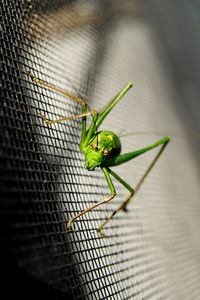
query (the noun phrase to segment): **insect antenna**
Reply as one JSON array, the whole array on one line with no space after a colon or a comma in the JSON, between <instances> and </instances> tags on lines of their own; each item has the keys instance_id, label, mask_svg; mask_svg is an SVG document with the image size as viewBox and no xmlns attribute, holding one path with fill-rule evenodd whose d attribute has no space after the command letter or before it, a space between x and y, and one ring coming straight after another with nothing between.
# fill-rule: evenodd
<instances>
[{"instance_id":1,"label":"insect antenna","mask_svg":"<svg viewBox=\"0 0 200 300\"><path fill-rule=\"evenodd\" d=\"M150 136L165 135L169 135L170 137L181 138L200 138L200 131L134 131L136 132L120 133L118 136L121 138L132 136Z\"/></svg>"}]
</instances>

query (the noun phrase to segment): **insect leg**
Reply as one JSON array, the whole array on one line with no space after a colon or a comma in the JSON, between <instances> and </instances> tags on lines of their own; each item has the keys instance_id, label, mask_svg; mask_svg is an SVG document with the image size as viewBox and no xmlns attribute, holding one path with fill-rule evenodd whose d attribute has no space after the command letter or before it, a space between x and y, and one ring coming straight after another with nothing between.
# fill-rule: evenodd
<instances>
[{"instance_id":1,"label":"insect leg","mask_svg":"<svg viewBox=\"0 0 200 300\"><path fill-rule=\"evenodd\" d=\"M96 124L96 128L98 129L98 128L109 113L115 106L119 101L128 91L132 86L132 83L128 82L121 91L111 100L99 114Z\"/></svg>"},{"instance_id":2,"label":"insect leg","mask_svg":"<svg viewBox=\"0 0 200 300\"><path fill-rule=\"evenodd\" d=\"M91 211L95 208L102 204L108 203L109 202L115 197L116 193L115 189L109 174L108 170L106 168L102 168L102 170L104 174L110 189L111 195L105 198L104 198L95 204L88 208L87 208L81 212L70 219L67 223L67 230L70 231L71 231L72 224L79 218L83 215Z\"/></svg>"},{"instance_id":3,"label":"insect leg","mask_svg":"<svg viewBox=\"0 0 200 300\"><path fill-rule=\"evenodd\" d=\"M126 210L126 207L127 205L139 189L146 178L154 166L166 147L169 141L169 137L168 140L165 141L156 156L151 163L142 177L139 181L134 189L133 189L124 181L115 173L111 170L112 169L107 168L108 172L114 177L130 191L130 195L127 196L127 197L113 213L108 217L106 219L101 225L99 230L103 230L105 226L116 214L118 212L121 210ZM151 150L152 148L148 149Z\"/></svg>"},{"instance_id":4,"label":"insect leg","mask_svg":"<svg viewBox=\"0 0 200 300\"><path fill-rule=\"evenodd\" d=\"M108 172L117 180L127 189L129 190L130 194L129 196L130 198L134 195L135 191L131 186L120 177L114 172L111 169L107 168ZM125 207L121 204L119 208L113 212L110 216L106 218L104 222L99 226L98 231L101 235L105 235L102 233L105 226L114 216L118 211L124 208Z\"/></svg>"},{"instance_id":5,"label":"insect leg","mask_svg":"<svg viewBox=\"0 0 200 300\"><path fill-rule=\"evenodd\" d=\"M166 136L160 140L153 144L149 145L146 147L132 152L121 154L116 157L109 159L104 163L104 166L107 167L116 166L124 163L129 161L138 156L144 154L144 153L161 145L167 145L170 140L170 138Z\"/></svg>"},{"instance_id":6,"label":"insect leg","mask_svg":"<svg viewBox=\"0 0 200 300\"><path fill-rule=\"evenodd\" d=\"M98 113L94 110L92 110L81 114L67 117L59 118L61 119L52 120L48 118L46 118L43 114L39 113L38 116L40 118L47 124L49 125L62 122L70 120L72 120L80 118L86 117L90 115L96 114Z\"/></svg>"},{"instance_id":7,"label":"insect leg","mask_svg":"<svg viewBox=\"0 0 200 300\"><path fill-rule=\"evenodd\" d=\"M87 146L91 138L97 130L105 118L114 107L119 101L127 92L132 86L132 83L127 83L123 89L112 99L110 103L108 103L104 109L99 113L97 113L96 118L94 115L93 121L92 121L89 129L85 137L85 139L82 145L83 148Z\"/></svg>"},{"instance_id":8,"label":"insect leg","mask_svg":"<svg viewBox=\"0 0 200 300\"><path fill-rule=\"evenodd\" d=\"M77 103L84 104L86 103L84 99L78 97L66 91L56 87L56 86L49 84L46 82L36 77L30 72L32 71L26 71L22 73L24 73L29 76L32 81L36 84L41 86L47 89L54 91L67 97L77 102Z\"/></svg>"},{"instance_id":9,"label":"insect leg","mask_svg":"<svg viewBox=\"0 0 200 300\"><path fill-rule=\"evenodd\" d=\"M80 144L80 148L82 151L84 140L85 142L86 134L86 118L90 115L97 115L98 113L94 110L87 111L87 106L88 106L85 100L57 87L50 84L34 76L31 72L32 71L26 71L25 74L29 76L32 81L36 84L41 86L47 89L54 91L67 97L73 100L82 105L82 114L62 118L55 120L51 120L47 118L47 117L40 113L39 112L38 117L42 118L45 123L49 124L53 124L65 121L72 120L79 118L82 118L82 132ZM97 116L96 118L94 118L96 123Z\"/></svg>"}]
</instances>

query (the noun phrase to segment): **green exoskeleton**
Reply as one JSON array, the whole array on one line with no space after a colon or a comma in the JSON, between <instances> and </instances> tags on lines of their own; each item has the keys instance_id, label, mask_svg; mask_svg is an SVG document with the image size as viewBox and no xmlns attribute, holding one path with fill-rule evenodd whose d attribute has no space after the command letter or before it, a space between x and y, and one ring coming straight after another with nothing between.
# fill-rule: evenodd
<instances>
[{"instance_id":1,"label":"green exoskeleton","mask_svg":"<svg viewBox=\"0 0 200 300\"><path fill-rule=\"evenodd\" d=\"M91 211L98 206L110 202L116 195L116 191L111 178L113 177L123 185L129 192L127 197L115 211L109 216L105 220L99 227L97 230L102 236L104 235L103 231L105 226L115 215L115 214L121 210L125 210L127 205L139 189L141 185L161 155L170 140L170 139L167 135L153 144L141 149L127 153L121 154L121 145L119 137L111 131L99 131L100 126L104 120L119 101L127 92L132 87L132 83L127 83L123 89L107 104L103 110L99 112L95 110L88 110L88 106L85 100L36 78L30 71L26 72L33 82L46 88L57 92L75 101L82 106L82 112L81 114L68 117L64 117L56 120L51 120L41 114L37 115L47 124L52 124L80 118L82 119L82 131L80 143L80 150L84 153L85 159L85 167L88 171L92 171L96 168L100 168L104 174L110 190L110 195L82 211L67 221L67 229L68 231L72 230L72 224L83 215ZM125 181L116 174L111 168L129 161L140 155L157 147L161 146L157 154L136 186L133 188ZM87 128L87 117L92 115L92 120L89 126Z\"/></svg>"}]
</instances>

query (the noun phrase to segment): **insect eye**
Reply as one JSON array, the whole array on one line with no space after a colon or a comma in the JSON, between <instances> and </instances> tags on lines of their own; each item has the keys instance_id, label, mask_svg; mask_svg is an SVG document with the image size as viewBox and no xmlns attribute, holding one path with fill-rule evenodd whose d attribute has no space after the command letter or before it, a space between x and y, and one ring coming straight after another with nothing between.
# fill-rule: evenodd
<instances>
[{"instance_id":1,"label":"insect eye","mask_svg":"<svg viewBox=\"0 0 200 300\"><path fill-rule=\"evenodd\" d=\"M98 150L98 146L95 144L91 144L91 147L92 149L97 151Z\"/></svg>"},{"instance_id":2,"label":"insect eye","mask_svg":"<svg viewBox=\"0 0 200 300\"><path fill-rule=\"evenodd\" d=\"M102 154L106 156L109 154L108 150L106 149L102 151Z\"/></svg>"}]
</instances>

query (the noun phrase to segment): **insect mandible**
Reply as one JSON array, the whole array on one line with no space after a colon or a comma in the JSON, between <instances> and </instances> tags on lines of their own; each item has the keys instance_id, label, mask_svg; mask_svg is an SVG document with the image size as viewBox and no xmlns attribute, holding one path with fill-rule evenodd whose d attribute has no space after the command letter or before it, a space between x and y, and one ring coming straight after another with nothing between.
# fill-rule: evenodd
<instances>
[{"instance_id":1,"label":"insect mandible","mask_svg":"<svg viewBox=\"0 0 200 300\"><path fill-rule=\"evenodd\" d=\"M45 116L39 113L38 116L47 124L53 124L79 118L82 118L82 131L80 143L80 151L84 154L85 158L84 166L89 171L93 171L97 168L101 168L110 190L110 195L82 211L67 221L67 230L71 232L73 223L83 215L91 211L100 205L108 203L116 196L116 191L112 180L112 176L125 187L129 191L129 195L127 197L113 213L107 217L103 223L98 227L97 231L101 236L105 236L103 231L107 223L121 210L126 210L127 205L139 189L145 179L163 152L170 140L169 136L166 136L156 142L141 149L127 153L121 154L121 143L119 137L111 131L98 131L101 124L115 106L126 93L132 87L132 83L127 83L117 95L100 111L92 110L88 110L88 106L85 100L74 95L66 91L60 89L36 77L29 71L23 73L28 75L34 83L61 94L75 101L82 106L82 113L77 115L62 118L54 120L50 120ZM129 161L157 147L161 146L157 154L136 186L133 188L124 180L115 173L111 168ZM89 126L87 126L87 117L92 115L92 120Z\"/></svg>"}]
</instances>

